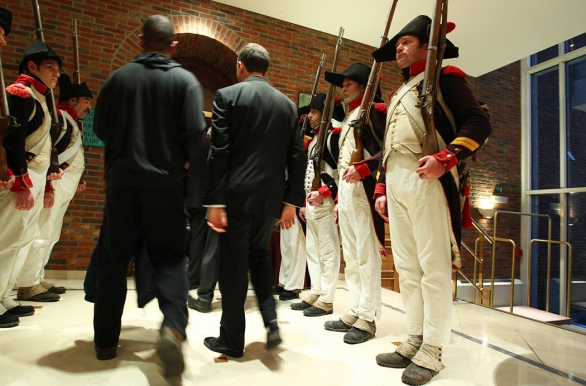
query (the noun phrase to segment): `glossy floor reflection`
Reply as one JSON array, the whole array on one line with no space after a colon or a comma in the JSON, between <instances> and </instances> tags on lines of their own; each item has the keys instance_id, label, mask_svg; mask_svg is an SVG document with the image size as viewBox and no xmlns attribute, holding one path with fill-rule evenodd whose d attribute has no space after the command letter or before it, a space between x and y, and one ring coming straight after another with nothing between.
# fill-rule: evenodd
<instances>
[{"instance_id":1,"label":"glossy floor reflection","mask_svg":"<svg viewBox=\"0 0 586 386\"><path fill-rule=\"evenodd\" d=\"M377 325L377 337L363 344L349 345L342 342L342 333L324 331L323 323L341 316L346 310L348 298L345 282L339 280L333 316L310 318L289 309L290 301L278 301L278 312L283 345L270 351L265 350L265 332L252 291L246 304L247 319L246 346L244 358L223 360L203 346L203 338L218 335L221 301L219 291L210 314L201 314L191 310L187 342L183 345L187 366L182 378L163 378L161 364L154 351L162 316L155 301L142 310L136 307L136 292L129 289L117 359L109 361L96 361L93 350L92 305L84 301L81 280L54 280L55 285L64 285L69 289L58 303L22 303L39 306L34 316L21 318L19 327L0 330L0 385L284 385L400 385L401 370L378 367L374 359L377 353L393 351L396 343L406 336L402 301L399 294L383 289L383 314ZM450 344L443 349L445 368L428 385L555 385L586 384L586 335L543 324L463 302L455 302Z\"/></svg>"}]
</instances>

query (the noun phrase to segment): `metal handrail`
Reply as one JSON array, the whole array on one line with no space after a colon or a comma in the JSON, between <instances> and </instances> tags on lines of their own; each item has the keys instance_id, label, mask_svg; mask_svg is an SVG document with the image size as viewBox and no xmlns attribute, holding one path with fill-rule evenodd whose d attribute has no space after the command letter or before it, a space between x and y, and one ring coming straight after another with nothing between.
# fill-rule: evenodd
<instances>
[{"instance_id":1,"label":"metal handrail","mask_svg":"<svg viewBox=\"0 0 586 386\"><path fill-rule=\"evenodd\" d=\"M571 297L571 293L572 261L572 254L573 250L571 245L569 242L552 240L532 239L529 245L529 256L531 257L533 244L538 242L547 243L551 248L551 244L565 245L568 249L568 276L566 292L566 311L564 316L570 317ZM548 255L548 271L546 287L546 311L549 312L550 300L550 292L551 282L550 277L551 255ZM527 304L531 305L532 263L532 259L530 257L528 263L529 276L528 274L527 295Z\"/></svg>"}]
</instances>

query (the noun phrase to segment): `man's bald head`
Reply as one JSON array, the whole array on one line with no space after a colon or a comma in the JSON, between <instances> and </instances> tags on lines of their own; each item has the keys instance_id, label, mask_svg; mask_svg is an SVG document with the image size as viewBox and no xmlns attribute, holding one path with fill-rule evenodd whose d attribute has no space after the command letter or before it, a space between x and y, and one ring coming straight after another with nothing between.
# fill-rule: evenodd
<instances>
[{"instance_id":1,"label":"man's bald head","mask_svg":"<svg viewBox=\"0 0 586 386\"><path fill-rule=\"evenodd\" d=\"M144 22L142 36L143 40L143 44L145 51L155 51L163 53L169 52L175 40L175 34L174 27L169 18L161 15L152 15Z\"/></svg>"}]
</instances>

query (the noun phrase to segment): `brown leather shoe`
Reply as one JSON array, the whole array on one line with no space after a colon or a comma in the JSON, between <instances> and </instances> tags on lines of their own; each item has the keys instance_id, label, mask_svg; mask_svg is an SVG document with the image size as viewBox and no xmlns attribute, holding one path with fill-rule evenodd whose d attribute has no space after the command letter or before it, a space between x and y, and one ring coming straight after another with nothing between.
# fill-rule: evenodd
<instances>
[{"instance_id":1,"label":"brown leather shoe","mask_svg":"<svg viewBox=\"0 0 586 386\"><path fill-rule=\"evenodd\" d=\"M165 371L165 376L176 376L181 375L185 367L181 344L185 339L179 332L169 327L163 327L161 331L161 337L157 349L157 353L164 365Z\"/></svg>"},{"instance_id":2,"label":"brown leather shoe","mask_svg":"<svg viewBox=\"0 0 586 386\"><path fill-rule=\"evenodd\" d=\"M116 358L117 354L116 349L117 351L117 347L116 347L105 349L100 348L97 346L94 347L96 354L96 358L99 360L110 360Z\"/></svg>"},{"instance_id":3,"label":"brown leather shoe","mask_svg":"<svg viewBox=\"0 0 586 386\"><path fill-rule=\"evenodd\" d=\"M376 355L376 361L379 366L394 368L405 368L412 363L411 359L405 357L395 352L385 353Z\"/></svg>"}]
</instances>

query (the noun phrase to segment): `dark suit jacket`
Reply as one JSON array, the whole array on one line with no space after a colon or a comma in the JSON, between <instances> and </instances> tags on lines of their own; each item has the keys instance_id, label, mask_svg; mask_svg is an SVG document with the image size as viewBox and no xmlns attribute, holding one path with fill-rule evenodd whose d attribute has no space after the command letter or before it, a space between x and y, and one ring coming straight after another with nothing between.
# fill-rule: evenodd
<instances>
[{"instance_id":1,"label":"dark suit jacket","mask_svg":"<svg viewBox=\"0 0 586 386\"><path fill-rule=\"evenodd\" d=\"M208 186L204 204L210 206L226 206L227 213L264 214L279 218L283 202L299 207L304 203L303 182L306 162L301 134L297 127L297 111L294 104L284 95L272 87L262 77L252 76L242 82L217 91L213 105L211 151L208 162Z\"/></svg>"}]
</instances>

